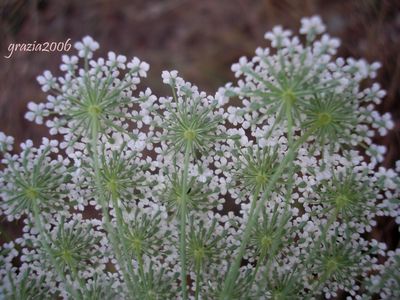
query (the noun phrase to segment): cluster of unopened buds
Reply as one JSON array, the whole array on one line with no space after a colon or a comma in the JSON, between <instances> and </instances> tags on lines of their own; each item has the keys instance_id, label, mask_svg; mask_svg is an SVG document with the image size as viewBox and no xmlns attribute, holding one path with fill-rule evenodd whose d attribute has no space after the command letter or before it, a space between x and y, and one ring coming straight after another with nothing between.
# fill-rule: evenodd
<instances>
[{"instance_id":1,"label":"cluster of unopened buds","mask_svg":"<svg viewBox=\"0 0 400 300\"><path fill-rule=\"evenodd\" d=\"M107 59L94 57L92 53L100 47L90 36L75 44L77 55L62 57L62 76L56 77L49 70L37 78L47 95L46 102L28 104L27 119L47 126L53 139L44 138L42 144L35 146L29 139L13 151L14 139L0 132L0 149L3 158L0 173L0 213L8 222L22 220L21 236L2 244L0 260L0 296L6 299L281 299L308 299L346 297L350 299L400 299L400 251L372 238L371 232L377 225L377 218L400 220L400 161L392 170L380 166L387 148L374 144L374 136L386 134L395 126L389 113L380 114L375 108L386 94L376 82L365 89L365 84L375 77L380 64L335 56L340 41L330 37L318 16L301 20L300 37L278 26L264 36L270 43L270 48L257 48L253 58L242 57L232 68L238 82L225 84L212 97L180 77L177 71L163 71L161 80L171 88L171 96L158 97L148 88L138 92L138 86L149 70L148 63L109 52Z\"/></svg>"}]
</instances>

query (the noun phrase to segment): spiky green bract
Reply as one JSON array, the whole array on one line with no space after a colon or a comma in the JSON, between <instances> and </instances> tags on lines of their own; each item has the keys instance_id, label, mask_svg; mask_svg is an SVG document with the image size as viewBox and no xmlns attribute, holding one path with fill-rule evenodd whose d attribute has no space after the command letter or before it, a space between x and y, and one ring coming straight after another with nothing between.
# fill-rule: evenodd
<instances>
[{"instance_id":1,"label":"spiky green bract","mask_svg":"<svg viewBox=\"0 0 400 300\"><path fill-rule=\"evenodd\" d=\"M365 251L363 246L354 244L351 240L339 236L337 229L335 233L332 237L327 237L322 240L321 248L317 250L312 262L313 266L312 269L314 273L317 276L313 285L316 290L311 293L318 293L318 289L323 286L328 282L334 282L337 284L345 286L352 285L355 279L363 269L366 263L363 259L365 255Z\"/></svg>"},{"instance_id":2,"label":"spiky green bract","mask_svg":"<svg viewBox=\"0 0 400 300\"><path fill-rule=\"evenodd\" d=\"M287 212L283 213L278 211L278 206L276 205L271 216L268 215L266 211L262 211L262 220L256 224L253 230L252 236L250 240L249 245L255 248L258 255L258 259L263 260L267 258L267 256L274 256L285 243L285 236L288 232L286 226L288 222L291 217L291 214Z\"/></svg>"},{"instance_id":3,"label":"spiky green bract","mask_svg":"<svg viewBox=\"0 0 400 300\"><path fill-rule=\"evenodd\" d=\"M314 72L310 72L313 67L306 60L311 58L311 54L304 51L302 54L295 53L293 57L287 56L283 57L284 54L280 53L275 57L263 58L260 64L265 67L270 77L262 77L249 66L242 67L242 72L247 76L252 77L258 88L257 90L250 90L242 89L243 96L250 96L261 100L252 104L254 108L265 107L269 108L267 114L276 114L279 120L283 120L288 109L291 111L292 119L299 120L301 109L307 101L309 97L318 92L331 89L336 85L336 81L332 80L325 82L320 81L320 85L316 84L320 79L318 78L324 70L322 68Z\"/></svg>"},{"instance_id":4,"label":"spiky green bract","mask_svg":"<svg viewBox=\"0 0 400 300\"><path fill-rule=\"evenodd\" d=\"M122 125L122 121L131 122L143 119L132 115L129 111L134 103L138 103L139 99L132 96L132 92L136 90L141 78L146 76L149 66L135 58L130 63L126 64L126 57L112 52L108 52L108 61L100 57L97 61L88 59L93 57L92 49L81 55L85 61L81 61L75 56L65 58L70 62L61 70L65 71L64 77L54 78L48 70L43 76L39 76L38 80L43 86L45 92L51 92L47 103L41 105L47 109L40 115L53 117L47 125L57 132L65 135L65 141L71 146L80 139L89 137L94 124L98 127L98 131L103 135L111 136L112 131L129 134L126 124ZM36 115L38 111L32 111L32 116ZM34 119L29 114L27 118ZM98 45L94 49L98 49Z\"/></svg>"},{"instance_id":5,"label":"spiky green bract","mask_svg":"<svg viewBox=\"0 0 400 300\"><path fill-rule=\"evenodd\" d=\"M101 255L100 251L96 248L101 238L94 235L92 231L93 229L90 224L84 226L77 220L73 222L65 223L65 219L62 217L55 236L51 238L51 248L52 254L64 271L75 272L75 270L84 269L84 264L92 258Z\"/></svg>"},{"instance_id":6,"label":"spiky green bract","mask_svg":"<svg viewBox=\"0 0 400 300\"><path fill-rule=\"evenodd\" d=\"M322 181L319 190L319 202L325 209L338 217L347 223L353 221L362 222L369 222L369 218L366 218L368 214L374 214L376 210L375 204L375 200L377 196L373 189L374 184L368 180L363 179L350 169L346 169L346 170L339 172L332 171L332 179Z\"/></svg>"},{"instance_id":7,"label":"spiky green bract","mask_svg":"<svg viewBox=\"0 0 400 300\"><path fill-rule=\"evenodd\" d=\"M151 262L147 269L136 284L137 288L137 294L133 295L134 299L141 300L155 300L172 299L174 296L174 290L171 283L172 278L168 277L164 268L160 268L153 265ZM157 271L154 270L157 269Z\"/></svg>"},{"instance_id":8,"label":"spiky green bract","mask_svg":"<svg viewBox=\"0 0 400 300\"><path fill-rule=\"evenodd\" d=\"M139 166L135 161L137 154L136 152L126 149L126 143L122 143L119 150L105 150L103 147L103 152L101 156L100 172L102 183L107 199L118 199L125 203L135 198L140 198L140 192L138 188L144 184L146 178L141 174L142 166Z\"/></svg>"},{"instance_id":9,"label":"spiky green bract","mask_svg":"<svg viewBox=\"0 0 400 300\"><path fill-rule=\"evenodd\" d=\"M301 292L301 283L302 279L296 272L296 270L291 270L290 274L287 273L283 274L274 269L268 276L266 280L259 282L259 289L265 289L268 299L275 300L282 300L301 299L300 290Z\"/></svg>"},{"instance_id":10,"label":"spiky green bract","mask_svg":"<svg viewBox=\"0 0 400 300\"><path fill-rule=\"evenodd\" d=\"M215 232L217 221L215 218L211 224L206 225L202 220L197 221L191 216L189 230L187 236L187 249L188 257L193 266L197 269L202 269L209 263L213 262L217 257L220 252L221 244L223 238L225 233L222 232L216 236Z\"/></svg>"},{"instance_id":11,"label":"spiky green bract","mask_svg":"<svg viewBox=\"0 0 400 300\"><path fill-rule=\"evenodd\" d=\"M389 251L387 259L384 265L380 270L378 274L374 274L370 279L365 286L368 291L371 298L390 299L396 299L400 298L400 250L396 249L395 251Z\"/></svg>"},{"instance_id":12,"label":"spiky green bract","mask_svg":"<svg viewBox=\"0 0 400 300\"><path fill-rule=\"evenodd\" d=\"M288 47L276 47L276 52L272 55L270 49L257 49L256 54L252 61L248 62L246 58L242 57L238 63L233 65L232 69L237 77L245 75L245 84L235 91L240 98L251 98L250 109L254 110L264 109L266 113L260 116L258 121L262 120L264 116L272 114L277 115L277 122L281 122L287 118L289 113L295 125L299 125L301 118L301 111L304 106L309 100L309 98L317 93L333 90L338 84L338 80L327 75L327 68L330 48L322 49L321 53L315 54L313 49L310 45L302 46L297 38L293 38L292 45L290 39L285 36L285 42Z\"/></svg>"},{"instance_id":13,"label":"spiky green bract","mask_svg":"<svg viewBox=\"0 0 400 300\"><path fill-rule=\"evenodd\" d=\"M59 210L63 208L63 199L67 193L66 184L71 177L61 158L55 159L51 157L56 150L54 142L44 144L38 148L33 148L29 140L20 155L7 155L3 161L7 167L0 172L3 182L3 186L0 194L2 199L1 206L3 210L9 217L18 218L25 213L32 213L34 204L42 210L47 211Z\"/></svg>"},{"instance_id":14,"label":"spiky green bract","mask_svg":"<svg viewBox=\"0 0 400 300\"><path fill-rule=\"evenodd\" d=\"M84 299L89 300L112 300L117 299L120 297L112 286L113 281L109 278L105 278L104 276L98 276L96 273L94 277L86 286L86 291L84 295Z\"/></svg>"},{"instance_id":15,"label":"spiky green bract","mask_svg":"<svg viewBox=\"0 0 400 300\"><path fill-rule=\"evenodd\" d=\"M235 285L233 287L229 292L229 299L236 300L246 300L259 299L262 292L251 289L252 280L251 279L251 270L247 270L235 281ZM217 284L215 289L210 286L210 299L220 299L225 296L223 289L224 288L223 283L224 285L223 279L216 279Z\"/></svg>"},{"instance_id":16,"label":"spiky green bract","mask_svg":"<svg viewBox=\"0 0 400 300\"><path fill-rule=\"evenodd\" d=\"M33 300L52 299L52 297L49 293L49 289L45 285L45 275L38 278L34 275L32 276L30 269L26 269L22 274L16 275L12 274L12 272L8 272L4 282L1 283L0 292L2 299L7 300ZM17 278L13 277L16 276Z\"/></svg>"},{"instance_id":17,"label":"spiky green bract","mask_svg":"<svg viewBox=\"0 0 400 300\"><path fill-rule=\"evenodd\" d=\"M160 250L163 241L159 238L158 233L160 230L159 226L161 221L160 216L160 212L157 212L153 215L147 215L146 213L142 213L138 210L136 210L133 219L127 223L124 232L124 236L126 243L128 249L135 259L142 259L142 256L145 255L152 257L156 252ZM168 239L168 231L164 237L166 239Z\"/></svg>"},{"instance_id":18,"label":"spiky green bract","mask_svg":"<svg viewBox=\"0 0 400 300\"><path fill-rule=\"evenodd\" d=\"M343 144L349 143L351 139L351 135L358 122L358 108L354 103L354 99L344 94L327 93L323 94L322 93L314 96L306 103L302 109L306 117L306 118L302 125L306 129L314 129L314 136L317 142L322 146L326 144L334 145L331 141Z\"/></svg>"},{"instance_id":19,"label":"spiky green bract","mask_svg":"<svg viewBox=\"0 0 400 300\"><path fill-rule=\"evenodd\" d=\"M276 148L275 149L267 147L258 147L249 146L243 151L239 149L237 153L238 163L237 169L235 176L236 181L239 182L242 187L253 192L257 190L262 192L268 184L270 178L275 171L280 162L278 158L278 152Z\"/></svg>"},{"instance_id":20,"label":"spiky green bract","mask_svg":"<svg viewBox=\"0 0 400 300\"><path fill-rule=\"evenodd\" d=\"M195 177L188 178L188 187L186 198L186 206L188 211L205 211L217 205L217 200L212 200L211 196L217 193L217 191L213 191L208 188L208 182L204 183L197 181ZM182 203L183 196L182 193L182 177L176 173L173 173L172 176L169 176L169 183L163 193L160 197L165 204L168 212L172 214L181 215Z\"/></svg>"},{"instance_id":21,"label":"spiky green bract","mask_svg":"<svg viewBox=\"0 0 400 300\"><path fill-rule=\"evenodd\" d=\"M188 147L192 155L196 153L205 153L216 141L227 138L218 128L223 122L223 117L217 110L219 105L218 101L202 92L198 91L197 87L192 86L188 83L184 82L182 78L178 77L170 84L174 95L173 99L163 99L165 110L161 115L162 121L158 126L164 131L161 140L167 142L169 146L175 153L185 151Z\"/></svg>"}]
</instances>

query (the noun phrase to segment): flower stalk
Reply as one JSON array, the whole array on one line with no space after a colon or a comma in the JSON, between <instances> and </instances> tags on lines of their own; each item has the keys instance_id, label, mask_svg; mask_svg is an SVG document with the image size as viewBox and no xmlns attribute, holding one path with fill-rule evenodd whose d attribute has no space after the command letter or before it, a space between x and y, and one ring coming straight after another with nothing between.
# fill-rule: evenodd
<instances>
[{"instance_id":1,"label":"flower stalk","mask_svg":"<svg viewBox=\"0 0 400 300\"><path fill-rule=\"evenodd\" d=\"M187 270L186 247L186 230L187 208L187 202L188 192L187 194L188 189L187 185L188 179L188 173L191 151L191 147L188 145L186 145L184 157L184 163L182 173L182 182L181 199L180 222L180 251L181 273L181 286L182 296L184 300L188 299L187 298Z\"/></svg>"},{"instance_id":2,"label":"flower stalk","mask_svg":"<svg viewBox=\"0 0 400 300\"><path fill-rule=\"evenodd\" d=\"M35 224L39 232L41 242L45 250L49 257L57 272L64 284L67 290L68 294L77 299L82 299L81 294L78 292L71 286L64 273L54 256L49 244L47 240L46 232L41 220L39 207L35 201L32 205L32 210L34 218Z\"/></svg>"},{"instance_id":3,"label":"flower stalk","mask_svg":"<svg viewBox=\"0 0 400 300\"><path fill-rule=\"evenodd\" d=\"M289 148L288 152L285 157L272 176L264 192L263 196L256 206L253 212L249 217L241 240L241 244L238 251L233 263L230 268L227 275L222 292L220 299L226 300L230 300L230 291L232 291L239 272L241 262L251 235L252 230L254 227L262 208L265 204L271 193L276 182L280 177L284 171L288 164L289 164L293 161L295 154L300 146L305 142L312 133L312 130L307 132L294 143L292 147Z\"/></svg>"},{"instance_id":4,"label":"flower stalk","mask_svg":"<svg viewBox=\"0 0 400 300\"><path fill-rule=\"evenodd\" d=\"M126 268L131 268L129 262L126 261L128 255L122 255L119 246L120 242L114 230L110 220L108 208L108 203L104 197L103 188L101 180L99 161L98 145L99 133L99 127L98 120L95 115L93 117L91 131L92 136L91 141L91 148L93 167L95 175L96 190L99 201L101 205L104 221L105 228L107 232L118 262L121 268L122 273L127 287L131 295L135 295L135 290L130 275L133 275L133 272L129 272Z\"/></svg>"}]
</instances>

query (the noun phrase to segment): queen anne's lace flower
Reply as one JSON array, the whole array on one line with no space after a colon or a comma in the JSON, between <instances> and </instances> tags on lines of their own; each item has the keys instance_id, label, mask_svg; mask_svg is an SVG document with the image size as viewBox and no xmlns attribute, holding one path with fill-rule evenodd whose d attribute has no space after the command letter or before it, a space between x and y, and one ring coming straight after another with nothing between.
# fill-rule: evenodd
<instances>
[{"instance_id":1,"label":"queen anne's lace flower","mask_svg":"<svg viewBox=\"0 0 400 300\"><path fill-rule=\"evenodd\" d=\"M171 96L158 97L148 88L136 93L141 79L147 76L149 65L136 57L131 59L110 51L106 58L94 58L93 52L100 47L90 36L75 44L76 55L62 56L62 76L56 77L48 70L37 78L44 91L49 93L44 103L29 102L26 118L39 124L45 123L51 134L60 137L60 141L44 139L36 148L30 139L20 145L20 153L12 153L14 139L0 132L0 149L3 166L0 171L1 215L10 222L18 218L23 226L21 236L2 245L0 252L0 298L21 299L36 297L82 299L279 299L300 299L333 298L345 293L350 299L399 298L399 251L371 238L369 234L378 223L377 217L393 218L400 225L400 161L394 169L381 167L387 148L375 143L375 135L386 135L395 125L389 113L379 114L375 108L386 94L376 82L368 88L366 80L375 77L380 64L336 57L340 41L325 34L325 26L318 16L302 19L299 37L279 25L265 35L271 48L257 48L254 58L242 57L231 69L238 81L219 89L215 96L210 96L179 76L176 70L161 72L162 81L171 87Z\"/></svg>"}]
</instances>

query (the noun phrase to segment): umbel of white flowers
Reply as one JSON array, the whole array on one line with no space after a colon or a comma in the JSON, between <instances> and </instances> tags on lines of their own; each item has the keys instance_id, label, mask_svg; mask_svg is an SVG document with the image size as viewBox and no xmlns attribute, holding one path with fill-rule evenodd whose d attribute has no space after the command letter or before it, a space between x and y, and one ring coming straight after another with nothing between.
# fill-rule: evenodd
<instances>
[{"instance_id":1,"label":"umbel of white flowers","mask_svg":"<svg viewBox=\"0 0 400 300\"><path fill-rule=\"evenodd\" d=\"M138 92L138 86L149 70L147 63L110 52L107 59L93 57L99 46L90 36L75 44L77 55L62 56L61 75L56 77L48 70L38 77L42 90L48 94L46 102L28 104L27 119L47 126L54 139L45 138L37 147L29 140L21 144L18 151L13 151L14 138L0 132L0 148L3 166L0 171L0 212L7 221L21 220L24 228L17 238L1 236L6 242L0 247L0 297L6 299L252 299L312 299L345 296L349 299L400 299L400 251L372 238L371 231L377 224L377 217L393 218L400 225L400 161L392 170L381 166L387 148L373 143L375 135L384 135L395 126L389 113L379 114L376 109L386 94L377 83L365 87L376 75L380 64L335 56L341 42L325 33L326 27L318 16L302 19L299 37L279 26L264 35L271 47L256 49L254 58L241 57L231 68L238 80L220 88L212 97L180 77L177 71L163 71L161 80L171 88L171 96L158 97L148 88Z\"/></svg>"}]
</instances>

